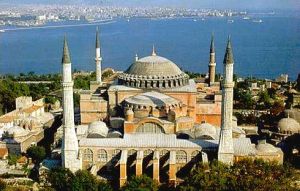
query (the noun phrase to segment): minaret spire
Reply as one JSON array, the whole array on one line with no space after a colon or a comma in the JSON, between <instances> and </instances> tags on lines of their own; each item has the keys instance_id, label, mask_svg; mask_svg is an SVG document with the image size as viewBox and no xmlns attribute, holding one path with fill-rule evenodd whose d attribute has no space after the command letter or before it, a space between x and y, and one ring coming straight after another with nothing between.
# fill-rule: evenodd
<instances>
[{"instance_id":1,"label":"minaret spire","mask_svg":"<svg viewBox=\"0 0 300 191\"><path fill-rule=\"evenodd\" d=\"M155 46L153 44L152 51L152 56L156 56L157 55L155 50Z\"/></svg>"},{"instance_id":2,"label":"minaret spire","mask_svg":"<svg viewBox=\"0 0 300 191\"><path fill-rule=\"evenodd\" d=\"M209 84L212 85L215 81L216 65L215 53L214 40L214 36L212 33L210 48L210 55L209 66L208 64L209 68Z\"/></svg>"},{"instance_id":3,"label":"minaret spire","mask_svg":"<svg viewBox=\"0 0 300 191\"><path fill-rule=\"evenodd\" d=\"M70 63L71 63L70 55L69 51L68 46L66 35L64 37L63 53L62 62L63 64Z\"/></svg>"},{"instance_id":4,"label":"minaret spire","mask_svg":"<svg viewBox=\"0 0 300 191\"><path fill-rule=\"evenodd\" d=\"M75 131L74 116L73 93L73 85L72 76L71 63L69 51L66 38L65 36L64 43L62 61L62 67L63 77L62 81L63 97L63 128L62 151L62 166L69 169L73 172L77 171L77 170L81 169L81 162L79 158L78 140Z\"/></svg>"},{"instance_id":5,"label":"minaret spire","mask_svg":"<svg viewBox=\"0 0 300 191\"><path fill-rule=\"evenodd\" d=\"M96 71L96 82L100 84L102 83L102 70L101 68L102 60L100 46L99 30L97 26L96 33L96 50L95 55Z\"/></svg>"},{"instance_id":6,"label":"minaret spire","mask_svg":"<svg viewBox=\"0 0 300 191\"><path fill-rule=\"evenodd\" d=\"M223 63L234 63L233 55L232 50L231 42L231 38L232 37L228 36L228 40L226 50L224 59Z\"/></svg>"},{"instance_id":7,"label":"minaret spire","mask_svg":"<svg viewBox=\"0 0 300 191\"><path fill-rule=\"evenodd\" d=\"M231 164L233 163L233 156L234 152L233 148L232 129L232 123L233 101L233 89L234 85L233 78L233 67L234 63L233 60L233 56L230 37L228 39L227 46L224 58L224 78L222 84L222 101L221 124L221 129L219 142L218 155L218 160L224 163Z\"/></svg>"}]
</instances>

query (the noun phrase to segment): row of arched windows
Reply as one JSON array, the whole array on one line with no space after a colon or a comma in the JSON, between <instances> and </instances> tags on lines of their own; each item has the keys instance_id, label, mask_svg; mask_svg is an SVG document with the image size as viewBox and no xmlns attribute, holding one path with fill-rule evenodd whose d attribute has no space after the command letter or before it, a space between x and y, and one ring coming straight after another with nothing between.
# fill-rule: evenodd
<instances>
[{"instance_id":1,"label":"row of arched windows","mask_svg":"<svg viewBox=\"0 0 300 191\"><path fill-rule=\"evenodd\" d=\"M187 154L185 151L181 150L177 151L176 152L176 163L187 163L188 159ZM103 149L99 149L97 152L97 159L95 159L99 162L108 162L108 156L107 151ZM84 149L83 154L83 161L88 162L93 162L93 152L92 150L87 148L88 149ZM121 150L117 149L115 150L114 150L112 154L112 158L113 160L116 159L117 155L120 154ZM196 159L200 152L197 150L196 150L192 152L191 156L191 160L192 160ZM128 151L128 156L131 156L137 153L137 151L133 149L132 149ZM151 154L152 154L153 150L146 150L145 149L144 154L145 157ZM166 150L162 150L160 153L160 157L164 156L170 152Z\"/></svg>"}]
</instances>

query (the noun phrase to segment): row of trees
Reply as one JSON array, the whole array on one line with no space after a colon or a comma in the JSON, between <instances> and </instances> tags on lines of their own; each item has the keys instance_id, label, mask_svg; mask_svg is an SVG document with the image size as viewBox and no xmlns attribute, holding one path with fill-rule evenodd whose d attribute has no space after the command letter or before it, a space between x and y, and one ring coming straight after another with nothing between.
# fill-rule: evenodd
<instances>
[{"instance_id":1,"label":"row of trees","mask_svg":"<svg viewBox=\"0 0 300 191\"><path fill-rule=\"evenodd\" d=\"M281 165L271 162L265 162L261 160L254 160L246 159L235 163L231 166L215 161L205 164L199 163L186 177L183 182L175 188L162 183L160 185L151 178L144 175L138 177L134 176L129 179L125 186L119 189L121 191L161 191L165 190L184 191L212 191L216 190L225 191L237 191L241 190L245 191L260 190L266 191L281 190L297 190L294 184L296 180L299 180L299 173L289 166ZM67 169L61 168L55 168L50 171L47 176L47 180L51 186L46 189L50 190L53 189L58 191L62 190L81 191L87 190L94 191L107 191L116 190L114 186L111 185L107 182L101 181L87 171L85 170L79 170L74 174Z\"/></svg>"}]
</instances>

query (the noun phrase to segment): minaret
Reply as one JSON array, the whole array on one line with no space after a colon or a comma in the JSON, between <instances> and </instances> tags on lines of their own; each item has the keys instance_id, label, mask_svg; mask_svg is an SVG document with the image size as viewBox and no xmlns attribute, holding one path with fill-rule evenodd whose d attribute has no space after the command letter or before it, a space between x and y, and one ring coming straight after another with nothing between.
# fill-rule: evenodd
<instances>
[{"instance_id":1,"label":"minaret","mask_svg":"<svg viewBox=\"0 0 300 191\"><path fill-rule=\"evenodd\" d=\"M215 82L215 78L216 66L215 54L214 41L214 37L212 34L211 40L210 51L210 55L209 66L208 64L209 68L209 83L210 85Z\"/></svg>"},{"instance_id":2,"label":"minaret","mask_svg":"<svg viewBox=\"0 0 300 191\"><path fill-rule=\"evenodd\" d=\"M233 66L234 62L230 38L229 36L226 51L223 63L224 63L224 78L222 84L222 107L221 128L218 152L218 160L224 163L228 164L232 164L233 162L233 156L234 152L233 148L232 129L232 123L233 101L233 89L234 85L233 78Z\"/></svg>"},{"instance_id":3,"label":"minaret","mask_svg":"<svg viewBox=\"0 0 300 191\"><path fill-rule=\"evenodd\" d=\"M96 36L96 52L95 56L96 68L96 82L100 84L102 84L102 75L101 71L102 72L101 68L102 60L100 48L100 44L99 31L97 27Z\"/></svg>"},{"instance_id":4,"label":"minaret","mask_svg":"<svg viewBox=\"0 0 300 191\"><path fill-rule=\"evenodd\" d=\"M65 36L64 42L62 62L62 69L63 77L62 81L63 97L63 129L62 152L62 166L69 169L74 172L81 168L80 163L78 152L78 142L77 137L75 131L74 116L73 93L73 85L71 67L71 62L66 38Z\"/></svg>"}]
</instances>

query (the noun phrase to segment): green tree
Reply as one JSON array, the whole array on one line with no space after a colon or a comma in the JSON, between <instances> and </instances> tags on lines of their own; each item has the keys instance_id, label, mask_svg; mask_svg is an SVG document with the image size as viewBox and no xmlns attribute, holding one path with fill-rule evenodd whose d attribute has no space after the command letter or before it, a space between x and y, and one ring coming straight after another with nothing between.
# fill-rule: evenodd
<instances>
[{"instance_id":1,"label":"green tree","mask_svg":"<svg viewBox=\"0 0 300 191\"><path fill-rule=\"evenodd\" d=\"M121 188L121 190L126 191L157 191L158 189L158 183L156 182L151 178L145 175L141 175L143 176L132 176L123 188Z\"/></svg>"},{"instance_id":2,"label":"green tree","mask_svg":"<svg viewBox=\"0 0 300 191\"><path fill-rule=\"evenodd\" d=\"M241 96L240 99L240 104L243 109L253 109L254 102L250 93L251 92L246 91L248 92L242 92L240 96Z\"/></svg>"},{"instance_id":3,"label":"green tree","mask_svg":"<svg viewBox=\"0 0 300 191\"><path fill-rule=\"evenodd\" d=\"M30 146L32 147L28 148L27 153L28 156L32 158L32 159L35 164L39 164L44 158L45 160L46 155L45 148L40 146Z\"/></svg>"},{"instance_id":4,"label":"green tree","mask_svg":"<svg viewBox=\"0 0 300 191\"><path fill-rule=\"evenodd\" d=\"M19 155L13 154L9 154L8 157L8 164L11 165L16 165L17 164L17 160L21 157Z\"/></svg>"},{"instance_id":5,"label":"green tree","mask_svg":"<svg viewBox=\"0 0 300 191\"><path fill-rule=\"evenodd\" d=\"M299 178L299 174L292 168L288 166L279 165L273 162L266 162L259 160L245 159L235 163L231 166L226 165L215 161L209 164L199 164L199 166L192 171L190 173L185 180L179 187L179 190L191 191L206 190L218 190L229 191L241 190L245 191L260 190L265 190L269 191L278 190L297 190L293 187L293 183Z\"/></svg>"},{"instance_id":6,"label":"green tree","mask_svg":"<svg viewBox=\"0 0 300 191\"><path fill-rule=\"evenodd\" d=\"M60 167L56 168L54 168L49 171L47 175L47 180L56 191L70 191L71 189L71 182L74 178L74 174L68 169Z\"/></svg>"},{"instance_id":7,"label":"green tree","mask_svg":"<svg viewBox=\"0 0 300 191\"><path fill-rule=\"evenodd\" d=\"M74 191L87 191L85 190L93 191L97 191L98 187L98 183L95 176L92 175L89 171L85 170L79 170L75 173L75 177L72 179L71 184L71 189Z\"/></svg>"}]
</instances>

